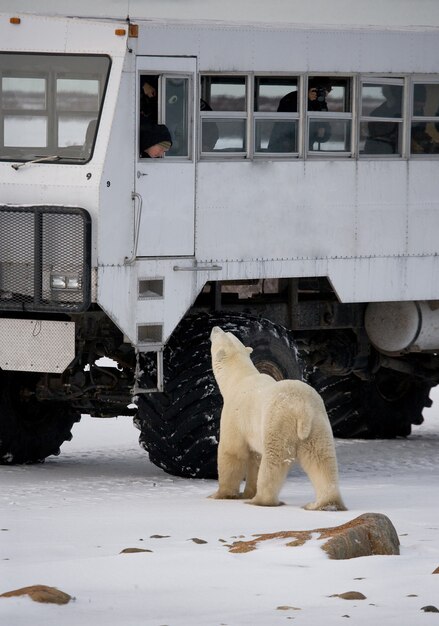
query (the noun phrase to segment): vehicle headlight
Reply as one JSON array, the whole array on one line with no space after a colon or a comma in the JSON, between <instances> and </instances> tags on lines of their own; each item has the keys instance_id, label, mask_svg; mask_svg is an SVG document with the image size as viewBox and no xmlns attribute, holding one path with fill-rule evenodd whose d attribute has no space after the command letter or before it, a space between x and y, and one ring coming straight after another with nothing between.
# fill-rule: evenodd
<instances>
[{"instance_id":1,"label":"vehicle headlight","mask_svg":"<svg viewBox=\"0 0 439 626\"><path fill-rule=\"evenodd\" d=\"M82 287L81 277L79 275L69 274L51 274L50 279L50 286L52 290L80 290Z\"/></svg>"}]
</instances>

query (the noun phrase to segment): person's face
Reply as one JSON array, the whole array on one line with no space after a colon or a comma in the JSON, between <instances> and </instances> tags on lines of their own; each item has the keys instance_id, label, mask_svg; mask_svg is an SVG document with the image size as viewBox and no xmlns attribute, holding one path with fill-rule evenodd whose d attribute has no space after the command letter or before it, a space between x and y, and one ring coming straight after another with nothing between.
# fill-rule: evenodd
<instances>
[{"instance_id":1,"label":"person's face","mask_svg":"<svg viewBox=\"0 0 439 626\"><path fill-rule=\"evenodd\" d=\"M318 91L316 87L313 87L309 89L308 94L308 99L314 102L317 98L317 91ZM325 92L325 99L330 92L332 88L324 86L323 88Z\"/></svg>"},{"instance_id":2,"label":"person's face","mask_svg":"<svg viewBox=\"0 0 439 626\"><path fill-rule=\"evenodd\" d=\"M166 148L159 144L155 144L145 150L147 154L148 154L150 158L162 158L165 154L167 150Z\"/></svg>"}]
</instances>

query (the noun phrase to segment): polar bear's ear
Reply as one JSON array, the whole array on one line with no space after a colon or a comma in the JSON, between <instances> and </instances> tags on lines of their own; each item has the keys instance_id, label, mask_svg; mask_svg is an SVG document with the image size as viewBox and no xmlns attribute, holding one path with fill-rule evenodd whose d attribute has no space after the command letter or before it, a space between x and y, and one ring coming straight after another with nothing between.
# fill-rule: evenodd
<instances>
[{"instance_id":1,"label":"polar bear's ear","mask_svg":"<svg viewBox=\"0 0 439 626\"><path fill-rule=\"evenodd\" d=\"M253 351L253 348L249 347L247 347L245 348L246 352L250 355Z\"/></svg>"}]
</instances>

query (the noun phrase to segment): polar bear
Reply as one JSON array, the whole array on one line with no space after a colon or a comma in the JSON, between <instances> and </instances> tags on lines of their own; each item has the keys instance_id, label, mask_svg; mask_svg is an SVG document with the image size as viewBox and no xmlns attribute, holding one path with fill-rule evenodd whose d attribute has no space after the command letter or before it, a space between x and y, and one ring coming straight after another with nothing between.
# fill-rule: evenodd
<instances>
[{"instance_id":1,"label":"polar bear","mask_svg":"<svg viewBox=\"0 0 439 626\"><path fill-rule=\"evenodd\" d=\"M276 381L268 375L258 372L250 357L253 348L246 347L231 333L216 326L212 330L210 338L213 372L223 398L218 453L219 489L210 497L220 499L244 498L250 500L250 504L266 506L276 506L280 504L278 496L289 469L294 462L298 461L308 476L316 493L316 500L303 506L308 510L346 510L339 491L337 462L332 431L322 399L316 391L306 383L296 380ZM245 478L245 491L240 495L240 486Z\"/></svg>"}]
</instances>

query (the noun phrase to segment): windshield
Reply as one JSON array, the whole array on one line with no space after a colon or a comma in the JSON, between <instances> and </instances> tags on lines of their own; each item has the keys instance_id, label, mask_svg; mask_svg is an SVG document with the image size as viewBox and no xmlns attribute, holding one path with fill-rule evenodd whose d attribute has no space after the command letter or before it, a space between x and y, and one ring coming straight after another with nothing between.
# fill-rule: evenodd
<instances>
[{"instance_id":1,"label":"windshield","mask_svg":"<svg viewBox=\"0 0 439 626\"><path fill-rule=\"evenodd\" d=\"M63 162L84 163L91 158L99 117L103 102L110 65L109 57L101 55L6 54L0 54L0 160L27 161L56 155L55 159L45 161L57 163Z\"/></svg>"}]
</instances>

